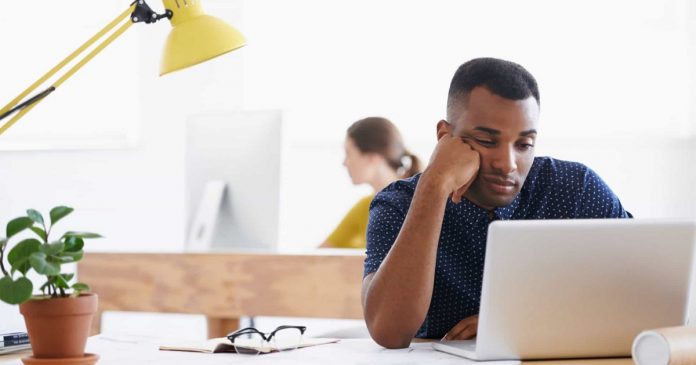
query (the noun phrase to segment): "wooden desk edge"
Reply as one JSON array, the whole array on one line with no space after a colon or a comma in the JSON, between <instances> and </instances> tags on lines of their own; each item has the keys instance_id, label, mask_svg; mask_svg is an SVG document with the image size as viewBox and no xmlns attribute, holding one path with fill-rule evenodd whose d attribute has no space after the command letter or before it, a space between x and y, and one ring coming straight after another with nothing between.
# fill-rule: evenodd
<instances>
[{"instance_id":1,"label":"wooden desk edge","mask_svg":"<svg viewBox=\"0 0 696 365\"><path fill-rule=\"evenodd\" d=\"M210 253L87 253L82 261L78 262L78 278L88 284L100 297L99 310L93 321L92 334L99 333L102 312L110 310L119 311L143 311L165 313L193 313L206 315L210 337L220 337L239 327L239 317L260 315L362 319L360 295L364 256L355 254L343 255L334 254L326 255L281 254L236 252Z\"/></svg>"}]
</instances>

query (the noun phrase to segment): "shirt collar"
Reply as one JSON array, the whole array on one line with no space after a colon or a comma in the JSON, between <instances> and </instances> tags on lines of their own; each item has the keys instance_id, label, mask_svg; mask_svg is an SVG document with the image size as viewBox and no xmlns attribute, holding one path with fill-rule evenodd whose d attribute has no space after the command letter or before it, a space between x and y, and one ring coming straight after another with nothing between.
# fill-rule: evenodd
<instances>
[{"instance_id":1,"label":"shirt collar","mask_svg":"<svg viewBox=\"0 0 696 365\"><path fill-rule=\"evenodd\" d=\"M509 220L512 218L513 214L519 205L520 193L518 193L514 199L509 205L495 208L494 212L497 217L502 220Z\"/></svg>"},{"instance_id":2,"label":"shirt collar","mask_svg":"<svg viewBox=\"0 0 696 365\"><path fill-rule=\"evenodd\" d=\"M509 205L495 208L493 212L495 216L494 220L498 219L501 220L510 220L518 207L520 203L520 195L522 194L518 194L514 199ZM462 201L459 205L464 209L470 211L474 211L482 215L488 215L489 211L474 204L466 198L462 198ZM450 198L448 202L449 204L453 204Z\"/></svg>"}]
</instances>

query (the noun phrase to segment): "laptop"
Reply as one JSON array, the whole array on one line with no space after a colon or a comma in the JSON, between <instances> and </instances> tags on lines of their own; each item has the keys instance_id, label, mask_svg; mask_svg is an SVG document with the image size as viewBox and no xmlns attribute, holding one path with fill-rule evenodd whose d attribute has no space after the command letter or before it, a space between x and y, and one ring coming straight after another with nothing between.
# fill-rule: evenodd
<instances>
[{"instance_id":1,"label":"laptop","mask_svg":"<svg viewBox=\"0 0 696 365\"><path fill-rule=\"evenodd\" d=\"M475 360L551 359L630 356L632 341L642 330L686 324L692 272L696 223L689 221L667 221L632 219L592 219L587 220L496 221L489 226L477 336L475 340L434 342L432 346L437 350Z\"/></svg>"}]
</instances>

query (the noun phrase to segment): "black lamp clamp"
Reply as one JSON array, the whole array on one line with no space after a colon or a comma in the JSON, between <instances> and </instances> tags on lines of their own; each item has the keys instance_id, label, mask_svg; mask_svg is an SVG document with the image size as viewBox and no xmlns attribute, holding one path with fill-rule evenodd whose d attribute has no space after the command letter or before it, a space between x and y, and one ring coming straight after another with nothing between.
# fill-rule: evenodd
<instances>
[{"instance_id":1,"label":"black lamp clamp","mask_svg":"<svg viewBox=\"0 0 696 365\"><path fill-rule=\"evenodd\" d=\"M154 23L164 18L171 19L173 15L172 11L167 8L163 14L159 14L152 10L147 3L143 0L135 0L132 4L137 5L131 15L131 22L136 23L143 22L147 24Z\"/></svg>"}]
</instances>

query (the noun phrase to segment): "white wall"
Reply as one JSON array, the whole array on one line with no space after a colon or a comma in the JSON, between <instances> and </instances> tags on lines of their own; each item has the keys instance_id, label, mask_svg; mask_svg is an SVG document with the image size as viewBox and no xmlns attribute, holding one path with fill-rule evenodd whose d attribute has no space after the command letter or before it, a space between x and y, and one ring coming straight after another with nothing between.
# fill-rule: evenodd
<instances>
[{"instance_id":1,"label":"white wall","mask_svg":"<svg viewBox=\"0 0 696 365\"><path fill-rule=\"evenodd\" d=\"M249 1L208 1L205 8L242 29L250 41L246 48L194 68L162 78L156 76L161 44L169 29L168 24L136 25L127 35L139 52L109 48L83 69L98 68L112 78L129 79L115 90L98 77L70 79L60 91L96 103L103 94L117 99L101 109L84 111L60 104L63 94L57 93L18 123L2 138L13 139L27 128L74 119L90 122L126 109L138 126L134 148L93 149L89 148L55 151L3 151L0 155L0 218L4 221L30 207L46 209L55 204L70 204L77 208L72 224L104 233L108 238L92 245L94 250L181 250L185 228L183 191L184 121L188 114L241 108L254 109L279 108L284 111L285 135L281 215L281 242L284 247L310 247L321 241L349 206L369 188L351 186L341 162L344 130L352 122L367 115L384 115L398 123L408 145L426 161L434 144L434 124L444 116L445 97L451 74L460 63L474 56L491 55L518 60L539 78L542 96L542 129L538 152L583 161L600 172L634 213L643 216L692 216L691 171L678 169L693 156L694 73L690 66L694 58L694 10L687 1L635 1L570 3L560 7L551 2L498 1L483 3L442 1L424 6L414 2L356 0L347 2L253 0ZM24 59L21 51L7 56L15 67L0 69L1 99L6 100L64 54L53 50L42 59ZM85 39L75 28L63 36L57 23L48 34L24 28L20 34L35 42L62 42L67 50ZM86 35L120 10L119 0L108 0L103 14L89 7L94 18L86 22ZM23 11L51 3L45 0L18 2L1 1ZM138 108L119 104L120 96L138 94ZM120 71L136 57L137 73ZM660 186L670 186L664 194L653 190ZM495 11L502 7L513 7L502 15ZM58 6L52 12L68 11Z\"/></svg>"},{"instance_id":2,"label":"white wall","mask_svg":"<svg viewBox=\"0 0 696 365\"><path fill-rule=\"evenodd\" d=\"M342 156L341 145L347 125L367 115L384 115L398 124L408 145L427 161L435 142L435 122L444 117L446 95L451 77L458 64L477 56L493 56L512 59L526 66L539 79L542 107L538 154L582 161L598 171L635 215L645 217L694 216L693 172L683 168L694 156L694 54L694 6L689 1L524 1L453 1L417 2L389 1L251 0L244 3L245 19L244 30L250 41L246 51L244 106L253 108L280 107L286 111L288 145L284 168L281 242L306 248L321 240L351 204L370 189L352 188L340 163Z\"/></svg>"},{"instance_id":3,"label":"white wall","mask_svg":"<svg viewBox=\"0 0 696 365\"><path fill-rule=\"evenodd\" d=\"M654 217L696 217L695 174L691 168L696 146L694 142L695 56L695 8L689 0L598 1L431 1L207 0L204 8L241 29L250 41L245 48L195 68L158 78L159 51L170 25L135 25L129 35L138 52L114 45L86 66L103 69L92 77L77 76L62 87L83 99L96 104L103 92L110 97L102 108L80 110L56 94L29 114L2 139L26 126L51 123L68 128L129 109L124 133L136 139L104 149L75 144L73 149L37 151L0 151L0 223L32 207L45 210L56 204L69 204L78 210L65 227L94 230L107 236L87 248L96 251L181 251L185 232L184 195L184 121L187 114L234 109L282 109L285 115L280 238L282 248L307 248L319 243L357 198L370 192L367 187L352 187L342 165L342 139L349 123L368 115L383 115L398 124L408 145L426 162L434 143L435 122L444 117L445 98L451 76L458 65L471 57L494 56L517 60L538 77L542 96L542 125L538 153L585 162L599 172L635 215ZM15 67L0 67L0 103L7 100L65 54L45 44L63 44L66 52L129 3L115 0L91 4L82 18L79 7L55 6L37 15L35 9L50 5L50 0L0 1L0 7L32 12L32 17L13 18L0 11L2 24L14 23L13 33L0 32L0 43L15 42L14 52L2 52L3 63L12 61ZM61 34L61 23L43 24L61 14L80 24L84 21L84 37L78 27ZM20 38L35 45L29 59ZM116 88L104 80L129 80ZM138 94L136 106L122 104ZM11 318L1 305L0 318Z\"/></svg>"}]
</instances>

